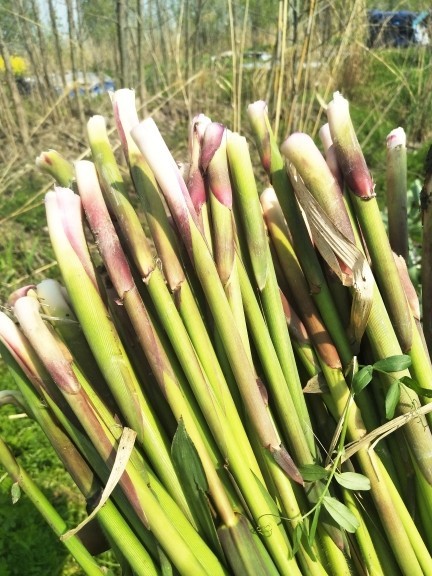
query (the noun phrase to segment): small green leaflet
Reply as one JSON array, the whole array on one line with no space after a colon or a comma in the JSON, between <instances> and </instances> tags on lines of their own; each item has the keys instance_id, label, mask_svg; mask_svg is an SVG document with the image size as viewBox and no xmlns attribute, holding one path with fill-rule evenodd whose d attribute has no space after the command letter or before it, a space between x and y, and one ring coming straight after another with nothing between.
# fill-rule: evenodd
<instances>
[{"instance_id":1,"label":"small green leaflet","mask_svg":"<svg viewBox=\"0 0 432 576\"><path fill-rule=\"evenodd\" d=\"M216 530L211 513L211 509L207 495L209 490L205 473L197 451L186 429L183 419L180 419L177 429L172 442L171 451L174 467L177 474L194 519L202 534L205 534L207 540L212 543L213 548L221 552L219 539Z\"/></svg>"},{"instance_id":2,"label":"small green leaflet","mask_svg":"<svg viewBox=\"0 0 432 576\"><path fill-rule=\"evenodd\" d=\"M361 474L353 472L344 472L340 473L336 472L335 474L335 478L338 483L345 488L356 491L366 490L370 490L370 480L365 476Z\"/></svg>"},{"instance_id":3,"label":"small green leaflet","mask_svg":"<svg viewBox=\"0 0 432 576\"><path fill-rule=\"evenodd\" d=\"M327 511L338 524L348 532L353 533L356 531L359 526L359 522L352 512L348 508L346 505L340 502L336 499L329 496L325 496L323 500L323 505Z\"/></svg>"},{"instance_id":4,"label":"small green leaflet","mask_svg":"<svg viewBox=\"0 0 432 576\"><path fill-rule=\"evenodd\" d=\"M19 485L18 482L14 482L16 483L13 483L11 489L11 493L12 503L15 504L17 503L20 498L21 494L21 490Z\"/></svg>"},{"instance_id":5,"label":"small green leaflet","mask_svg":"<svg viewBox=\"0 0 432 576\"><path fill-rule=\"evenodd\" d=\"M400 385L399 381L394 381L390 386L387 391L385 400L385 404L386 418L390 420L393 418L396 407L399 401L400 395Z\"/></svg>"},{"instance_id":6,"label":"small green leaflet","mask_svg":"<svg viewBox=\"0 0 432 576\"><path fill-rule=\"evenodd\" d=\"M411 365L411 357L408 355L395 355L378 361L373 364L373 369L376 370L388 373L401 371L407 368Z\"/></svg>"},{"instance_id":7,"label":"small green leaflet","mask_svg":"<svg viewBox=\"0 0 432 576\"><path fill-rule=\"evenodd\" d=\"M429 398L432 398L432 389L429 389L421 387L416 380L406 376L405 376L400 379L400 380L403 384L417 393L418 395Z\"/></svg>"},{"instance_id":8,"label":"small green leaflet","mask_svg":"<svg viewBox=\"0 0 432 576\"><path fill-rule=\"evenodd\" d=\"M358 394L370 383L372 379L373 367L369 365L360 369L354 376L352 382L352 387L354 394Z\"/></svg>"},{"instance_id":9,"label":"small green leaflet","mask_svg":"<svg viewBox=\"0 0 432 576\"><path fill-rule=\"evenodd\" d=\"M309 533L308 540L309 545L312 546L314 541L320 513L321 509L321 504L318 504L315 510Z\"/></svg>"},{"instance_id":10,"label":"small green leaflet","mask_svg":"<svg viewBox=\"0 0 432 576\"><path fill-rule=\"evenodd\" d=\"M303 530L302 527L302 523L298 523L295 527L293 531L292 542L292 554L293 556L299 551L300 547Z\"/></svg>"},{"instance_id":11,"label":"small green leaflet","mask_svg":"<svg viewBox=\"0 0 432 576\"><path fill-rule=\"evenodd\" d=\"M299 467L300 473L304 481L308 482L312 482L322 480L328 477L329 473L326 469L319 465L313 464L309 464Z\"/></svg>"}]
</instances>

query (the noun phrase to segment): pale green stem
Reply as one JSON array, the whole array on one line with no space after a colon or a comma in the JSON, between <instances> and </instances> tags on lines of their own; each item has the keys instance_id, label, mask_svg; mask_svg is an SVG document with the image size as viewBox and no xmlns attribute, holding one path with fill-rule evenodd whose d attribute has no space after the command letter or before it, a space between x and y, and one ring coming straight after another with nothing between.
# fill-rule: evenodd
<instances>
[{"instance_id":1,"label":"pale green stem","mask_svg":"<svg viewBox=\"0 0 432 576\"><path fill-rule=\"evenodd\" d=\"M49 501L32 480L23 468L19 465L6 445L0 437L0 461L11 477L27 495L57 536L64 534L68 529L66 524ZM63 543L76 560L87 576L102 576L104 573L95 560L88 551L77 536L72 536Z\"/></svg>"}]
</instances>

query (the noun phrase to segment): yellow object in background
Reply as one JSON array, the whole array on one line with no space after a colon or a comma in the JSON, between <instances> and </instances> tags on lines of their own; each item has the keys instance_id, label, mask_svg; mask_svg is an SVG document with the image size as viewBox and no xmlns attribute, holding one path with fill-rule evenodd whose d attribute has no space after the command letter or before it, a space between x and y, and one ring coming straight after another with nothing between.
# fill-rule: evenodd
<instances>
[{"instance_id":1,"label":"yellow object in background","mask_svg":"<svg viewBox=\"0 0 432 576\"><path fill-rule=\"evenodd\" d=\"M12 69L14 76L23 76L27 69L27 65L23 57L15 55L10 57L10 61ZM3 72L5 71L5 65L4 61L2 57L0 57L0 71Z\"/></svg>"}]
</instances>

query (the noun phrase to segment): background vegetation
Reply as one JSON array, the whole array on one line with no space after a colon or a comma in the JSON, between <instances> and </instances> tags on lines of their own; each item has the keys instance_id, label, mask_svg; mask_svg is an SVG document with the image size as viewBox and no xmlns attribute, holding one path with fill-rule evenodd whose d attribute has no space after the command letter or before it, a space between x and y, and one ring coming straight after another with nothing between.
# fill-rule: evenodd
<instances>
[{"instance_id":1,"label":"background vegetation","mask_svg":"<svg viewBox=\"0 0 432 576\"><path fill-rule=\"evenodd\" d=\"M0 305L5 306L8 294L19 286L57 273L44 225L43 194L51 184L37 174L33 159L45 148L55 148L71 160L86 154L85 122L90 115L110 111L109 97L91 90L94 85L113 81L116 86L135 87L143 115L153 114L177 159L186 159L187 123L196 113L203 112L235 130L249 131L244 115L247 102L265 98L279 139L296 130L303 130L315 136L321 124L322 106L337 89L350 99L353 118L383 205L385 201L384 177L385 137L391 129L401 124L408 135L410 182L421 177L423 160L432 135L432 99L431 46L371 50L367 46L366 8L395 9L395 2L355 0L155 0L1 0L0 17ZM9 482L0 469L0 576L80 573L24 497L12 507ZM17 418L13 409L0 409L0 434L71 525L78 521L83 505L40 431L27 418ZM397 4L397 9L429 9L428 2L413 1ZM14 386L0 367L1 389ZM415 225L417 212L415 207L412 220Z\"/></svg>"}]
</instances>

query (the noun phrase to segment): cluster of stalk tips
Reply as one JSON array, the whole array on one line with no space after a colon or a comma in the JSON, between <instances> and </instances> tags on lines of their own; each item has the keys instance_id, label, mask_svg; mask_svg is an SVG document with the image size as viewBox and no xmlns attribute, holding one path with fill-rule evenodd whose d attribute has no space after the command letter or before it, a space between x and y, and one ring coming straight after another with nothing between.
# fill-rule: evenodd
<instances>
[{"instance_id":1,"label":"cluster of stalk tips","mask_svg":"<svg viewBox=\"0 0 432 576\"><path fill-rule=\"evenodd\" d=\"M248 107L251 127L268 186L258 191L246 138L199 114L193 121L189 136L190 163L178 167L152 118L139 122L133 91L122 89L112 95L113 115L131 179L124 179L110 144L103 116L93 116L87 124L92 159L69 163L53 150L40 154L37 166L54 177L58 185L44 198L49 233L63 282L48 279L12 293L8 313L0 312L0 353L11 369L19 390L0 392L1 404L13 402L39 423L87 502L88 518L70 531L0 439L0 462L31 499L88 575L104 574L94 552L112 547L125 573L139 576L180 575L416 575L432 575L432 369L428 347L432 345L430 304L425 304L424 333L419 303L407 272L406 195L406 147L403 129L393 130L387 141L390 244L375 197L374 186L350 120L348 102L337 92L327 107L328 122L320 131L324 155L307 134L294 133L278 148L263 101ZM428 203L432 188L427 180L423 192L425 258L431 249ZM89 531L101 535L99 549L90 551L85 539ZM137 212L128 198L132 187L141 207Z\"/></svg>"}]
</instances>

